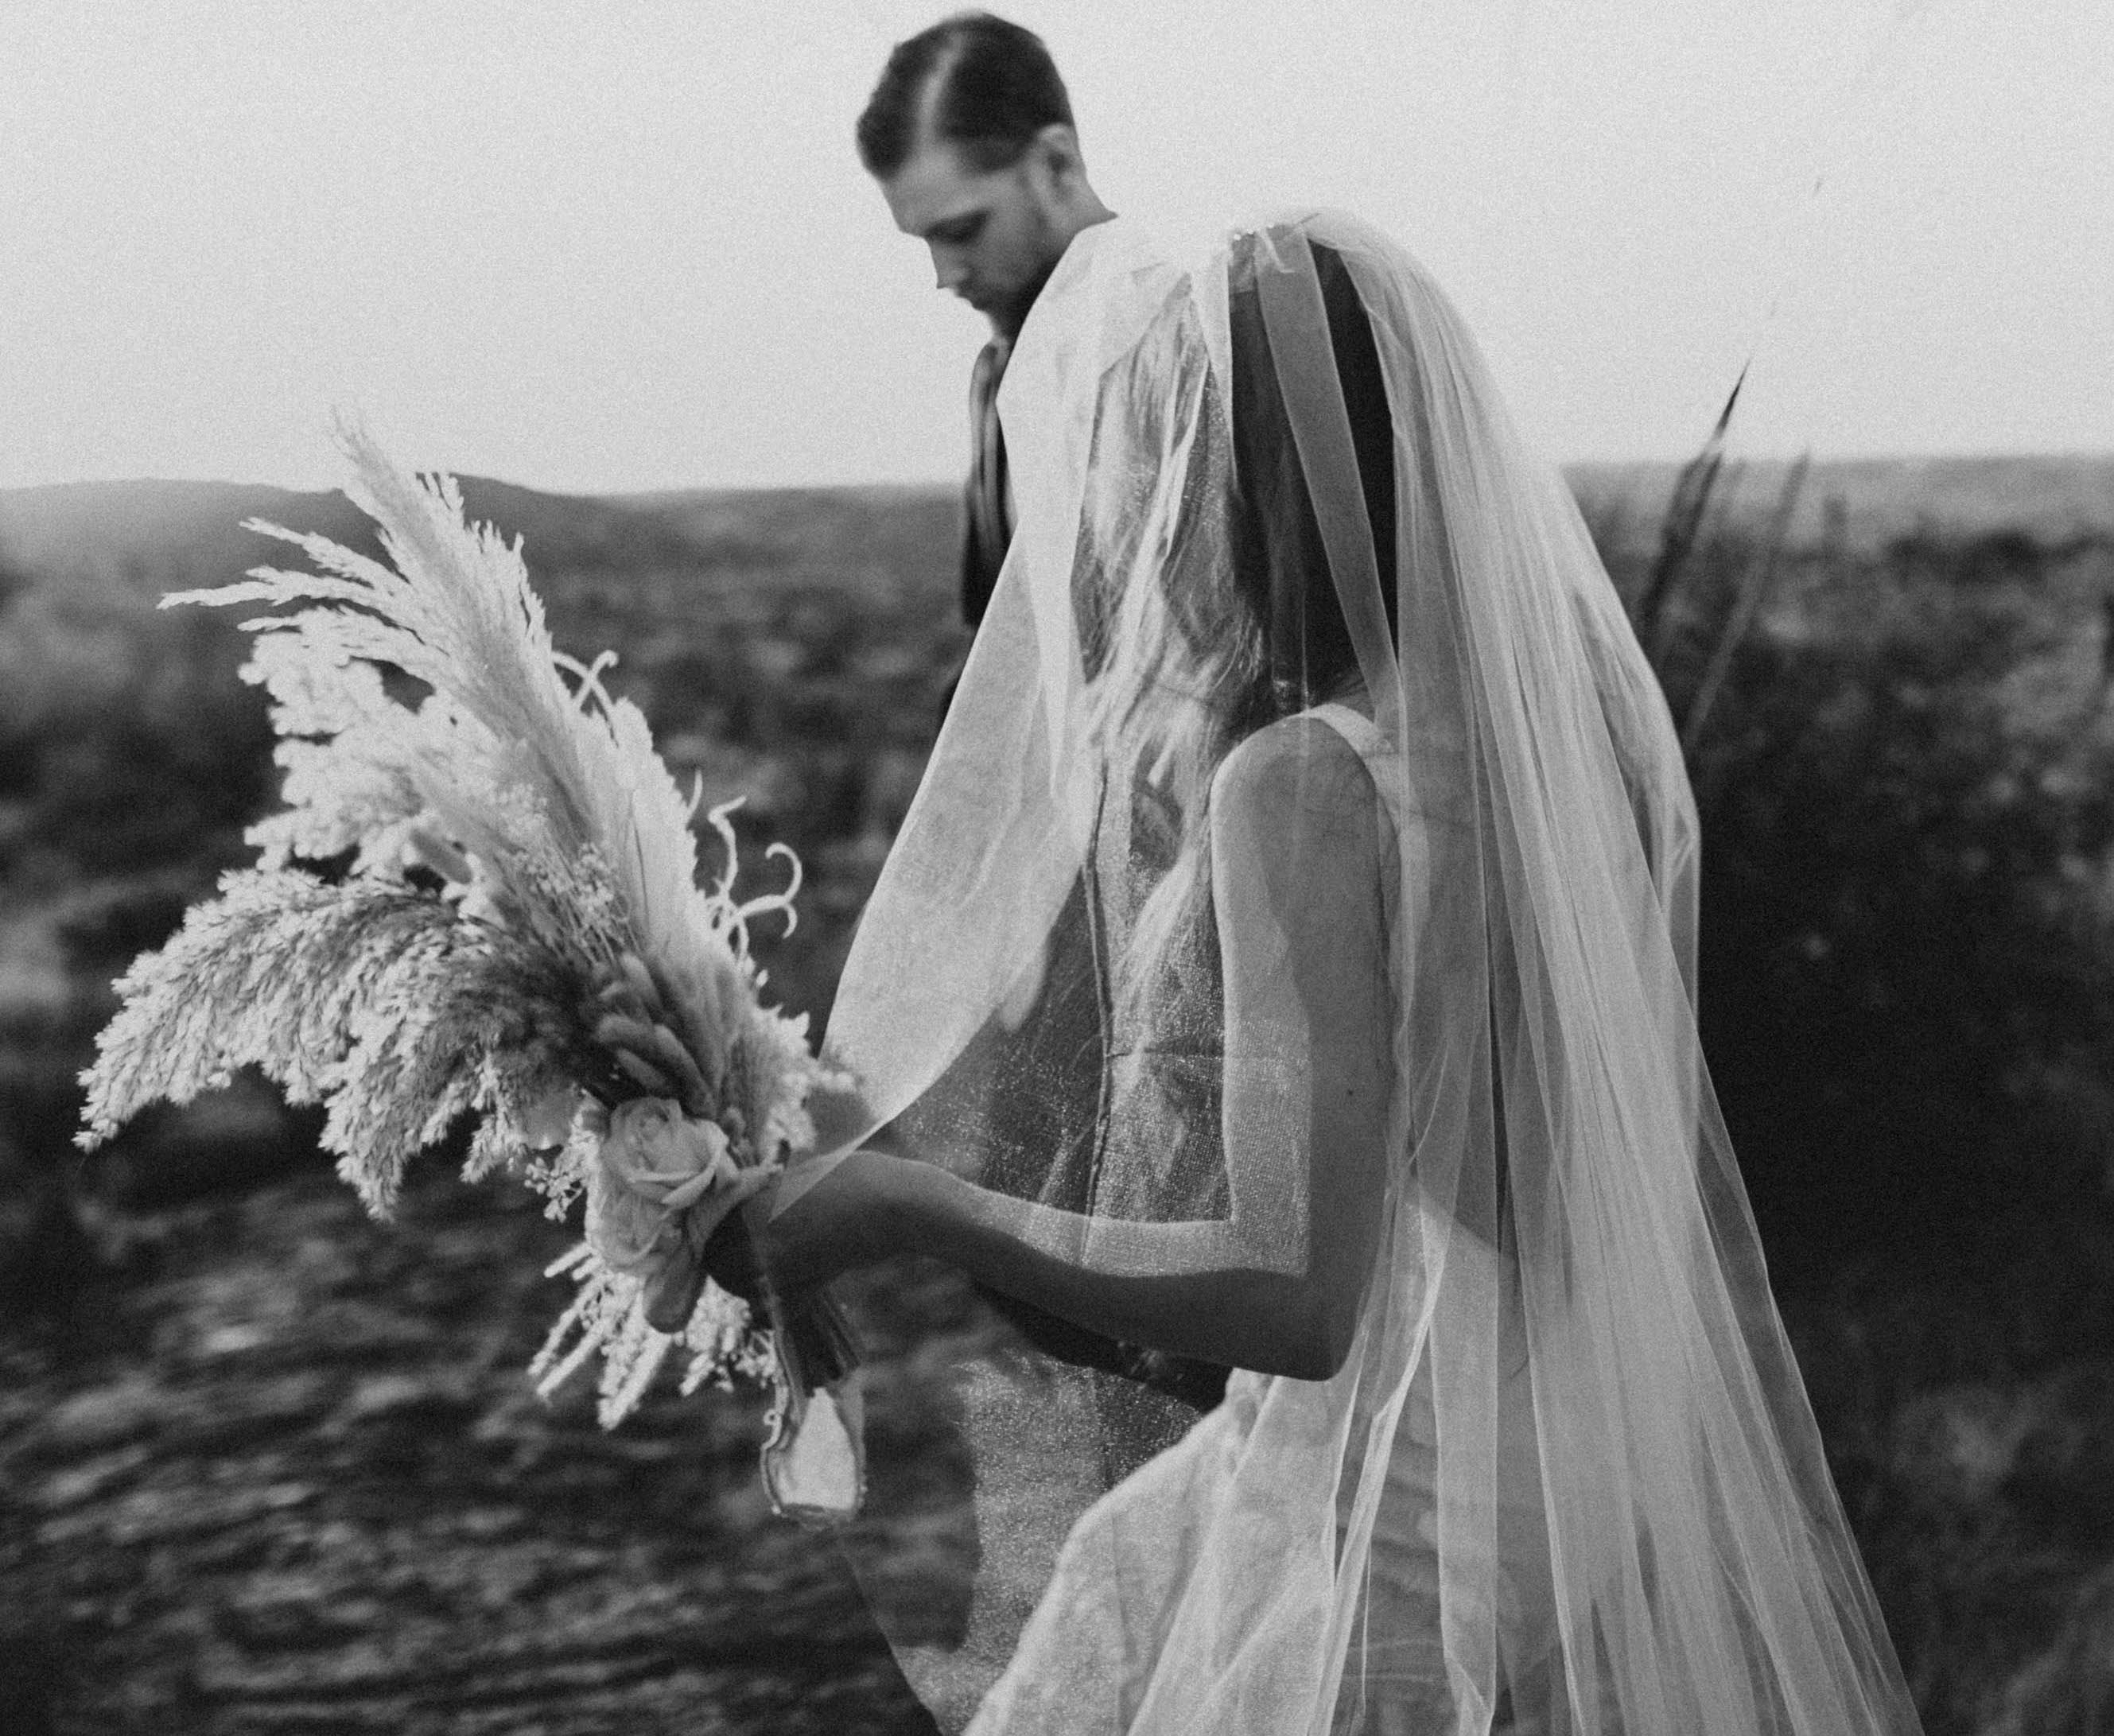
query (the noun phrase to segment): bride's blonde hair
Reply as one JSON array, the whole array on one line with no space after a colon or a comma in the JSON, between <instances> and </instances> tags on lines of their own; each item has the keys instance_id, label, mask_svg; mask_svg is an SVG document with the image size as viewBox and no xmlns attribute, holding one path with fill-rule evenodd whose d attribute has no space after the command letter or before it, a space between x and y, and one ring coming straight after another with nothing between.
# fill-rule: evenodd
<instances>
[{"instance_id":1,"label":"bride's blonde hair","mask_svg":"<svg viewBox=\"0 0 2114 1736\"><path fill-rule=\"evenodd\" d=\"M1258 730L1359 688L1361 672L1283 397L1254 284L1253 237L1242 238L1229 283L1230 377L1211 370L1190 399L1192 426L1173 432L1167 445L1187 455L1179 510L1145 581L1128 583L1140 550L1134 545L1082 548L1073 576L1073 604L1100 752L1148 813L1156 811L1178 847L1143 904L1115 986L1118 1005L1134 1014L1150 1001L1181 937L1209 917L1209 817L1213 783L1229 754ZM1370 319L1336 251L1314 248L1343 409L1350 428L1391 628L1393 625L1396 519L1392 425ZM1121 523L1131 540L1154 533L1132 514L1087 513L1087 523ZM1090 486L1124 491L1131 479L1096 471Z\"/></svg>"}]
</instances>

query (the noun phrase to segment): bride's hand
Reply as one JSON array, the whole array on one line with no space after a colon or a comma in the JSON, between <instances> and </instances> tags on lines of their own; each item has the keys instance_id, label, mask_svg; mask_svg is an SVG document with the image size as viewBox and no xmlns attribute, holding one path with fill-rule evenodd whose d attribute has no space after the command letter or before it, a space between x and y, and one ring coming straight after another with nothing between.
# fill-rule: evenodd
<instances>
[{"instance_id":1,"label":"bride's hand","mask_svg":"<svg viewBox=\"0 0 2114 1736\"><path fill-rule=\"evenodd\" d=\"M731 1293L755 1302L753 1272L748 1257L750 1238L743 1230L744 1204L775 1179L767 1173L748 1172L730 1184L719 1187L684 1210L680 1220L680 1246L647 1285L644 1313L648 1324L664 1332L680 1332L694 1309L707 1275Z\"/></svg>"},{"instance_id":2,"label":"bride's hand","mask_svg":"<svg viewBox=\"0 0 2114 1736\"><path fill-rule=\"evenodd\" d=\"M749 1210L731 1216L707 1241L699 1256L701 1268L723 1288L753 1303L760 1293L757 1248L780 1295L789 1298L824 1283L840 1272L898 1250L894 1230L903 1191L899 1170L905 1161L863 1149L848 1154L785 1208L769 1216L771 1195L766 1194Z\"/></svg>"}]
</instances>

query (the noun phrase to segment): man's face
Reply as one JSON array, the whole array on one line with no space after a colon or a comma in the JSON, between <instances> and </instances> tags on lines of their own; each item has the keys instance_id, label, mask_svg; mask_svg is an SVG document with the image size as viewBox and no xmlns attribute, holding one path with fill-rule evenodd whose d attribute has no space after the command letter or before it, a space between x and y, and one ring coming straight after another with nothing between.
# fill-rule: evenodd
<instances>
[{"instance_id":1,"label":"man's face","mask_svg":"<svg viewBox=\"0 0 2114 1736\"><path fill-rule=\"evenodd\" d=\"M953 144L942 141L925 143L881 188L899 229L928 244L938 288L954 293L987 317L995 330L1009 337L1017 333L1039 290L1064 250L1065 240L1054 218L1055 184L1043 152L1033 147L1011 167L986 172L967 162Z\"/></svg>"}]
</instances>

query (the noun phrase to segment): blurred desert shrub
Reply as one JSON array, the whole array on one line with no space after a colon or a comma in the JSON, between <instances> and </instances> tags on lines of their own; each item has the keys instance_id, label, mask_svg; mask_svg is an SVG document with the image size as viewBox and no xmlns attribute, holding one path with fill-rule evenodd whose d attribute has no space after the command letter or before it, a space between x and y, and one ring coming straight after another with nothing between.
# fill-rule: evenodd
<instances>
[{"instance_id":1,"label":"blurred desert shrub","mask_svg":"<svg viewBox=\"0 0 2114 1736\"><path fill-rule=\"evenodd\" d=\"M21 587L0 614L0 798L8 805L0 867L11 895L32 897L110 874L226 856L270 792L269 738L260 697L234 678L243 648L226 624L193 611L159 611L139 585L87 575L70 582Z\"/></svg>"},{"instance_id":2,"label":"blurred desert shrub","mask_svg":"<svg viewBox=\"0 0 2114 1736\"><path fill-rule=\"evenodd\" d=\"M1929 526L1877 549L1771 550L1753 516L1700 544L1658 620L1643 624L1677 717L1685 721L1704 838L1701 982L1705 1051L1752 1190L1783 1267L1880 1243L1924 1243L2000 1212L2080 1206L2104 1194L2114 1126L2114 716L2107 706L2104 601L2114 590L2114 557L2093 537L2044 548L2016 531L1944 533ZM1773 597L1727 656L1723 636L1740 592L1774 560ZM1724 669L1707 716L1692 715L1704 669L1715 654Z\"/></svg>"},{"instance_id":3,"label":"blurred desert shrub","mask_svg":"<svg viewBox=\"0 0 2114 1736\"><path fill-rule=\"evenodd\" d=\"M1931 1736L2054 1736L2103 1729L2114 1693L2114 1606L2104 1562L2114 1532L2107 1442L2114 1437L2114 1225L2107 1208L2114 1140L2114 710L2110 710L2114 550L2105 537L1920 527L1861 548L1836 532L1809 546L1783 546L1762 512L1727 513L1689 541L1651 608L1666 527L1631 542L1612 511L1596 527L1684 730L1704 827L1701 1013L1705 1048L1836 1477Z\"/></svg>"},{"instance_id":4,"label":"blurred desert shrub","mask_svg":"<svg viewBox=\"0 0 2114 1736\"><path fill-rule=\"evenodd\" d=\"M76 571L33 579L15 570L0 590L0 1287L11 1301L63 1292L80 1268L78 1224L65 1196L74 1167L69 1140L78 1118L77 1074L112 1003L108 983L141 948L158 943L222 867L240 859L242 828L271 798L269 738L260 697L235 678L243 647L225 623L157 610L134 574Z\"/></svg>"},{"instance_id":5,"label":"blurred desert shrub","mask_svg":"<svg viewBox=\"0 0 2114 1736\"><path fill-rule=\"evenodd\" d=\"M82 971L121 967L141 945L155 943L220 868L240 858L242 829L272 798L269 738L261 697L235 678L244 650L239 633L196 611L157 611L153 592L129 578L85 573L9 585L0 606L0 917L7 940L0 958L0 1015L11 1094L29 1088L13 1064L25 1042L40 1048L67 1042L100 1017L105 1003L70 980ZM12 1094L0 1110L16 1138L25 1134L24 1103ZM28 1118L42 1126L43 1103Z\"/></svg>"}]
</instances>

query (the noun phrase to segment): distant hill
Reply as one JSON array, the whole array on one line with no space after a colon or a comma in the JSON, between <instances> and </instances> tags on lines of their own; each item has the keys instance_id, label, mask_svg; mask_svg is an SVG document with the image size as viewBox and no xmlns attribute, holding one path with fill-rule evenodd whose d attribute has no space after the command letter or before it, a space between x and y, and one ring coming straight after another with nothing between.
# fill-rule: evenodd
<instances>
[{"instance_id":1,"label":"distant hill","mask_svg":"<svg viewBox=\"0 0 2114 1736\"><path fill-rule=\"evenodd\" d=\"M959 520L958 494L949 487L696 490L597 496L547 493L489 479L463 479L470 512L523 537L531 569L539 573L684 573L696 578L849 582L931 597L950 587ZM240 524L254 516L371 548L366 522L341 495L215 482L80 482L0 491L0 566L25 578L129 577L156 589L214 583L281 553ZM2114 455L1838 460L1815 466L1791 532L1794 543L1817 541L1833 500L1846 542L1869 549L1916 530L1974 534L2013 528L2048 546L2088 536L2114 537ZM1651 537L1678 470L1672 463L1576 464L1566 474L1589 514L1599 520L1619 502L1628 541ZM1733 510L1759 513L1777 497L1787 468L1783 461L1734 462Z\"/></svg>"},{"instance_id":2,"label":"distant hill","mask_svg":"<svg viewBox=\"0 0 2114 1736\"><path fill-rule=\"evenodd\" d=\"M490 479L464 477L461 482L469 513L521 538L533 573L728 573L749 582L777 573L794 580L897 582L926 589L934 568L951 573L959 509L954 490L886 487L683 491L609 497L551 494ZM139 481L85 482L0 491L0 566L25 578L132 579L156 589L209 585L263 563L301 564L298 553L241 527L252 517L373 550L369 524L342 494L220 482Z\"/></svg>"},{"instance_id":3,"label":"distant hill","mask_svg":"<svg viewBox=\"0 0 2114 1736\"><path fill-rule=\"evenodd\" d=\"M1814 464L1789 532L1795 547L1819 541L1831 501L1837 503L1845 545L1869 550L1916 531L1974 536L2002 530L2020 531L2043 546L2059 546L2081 537L2114 537L2114 455L2028 455L1837 460ZM1589 517L1620 500L1632 534L1654 528L1681 467L1668 463L1582 464L1567 468L1567 477ZM1735 511L1757 514L1771 509L1787 480L1788 460L1741 460L1735 455L1727 463Z\"/></svg>"}]
</instances>

